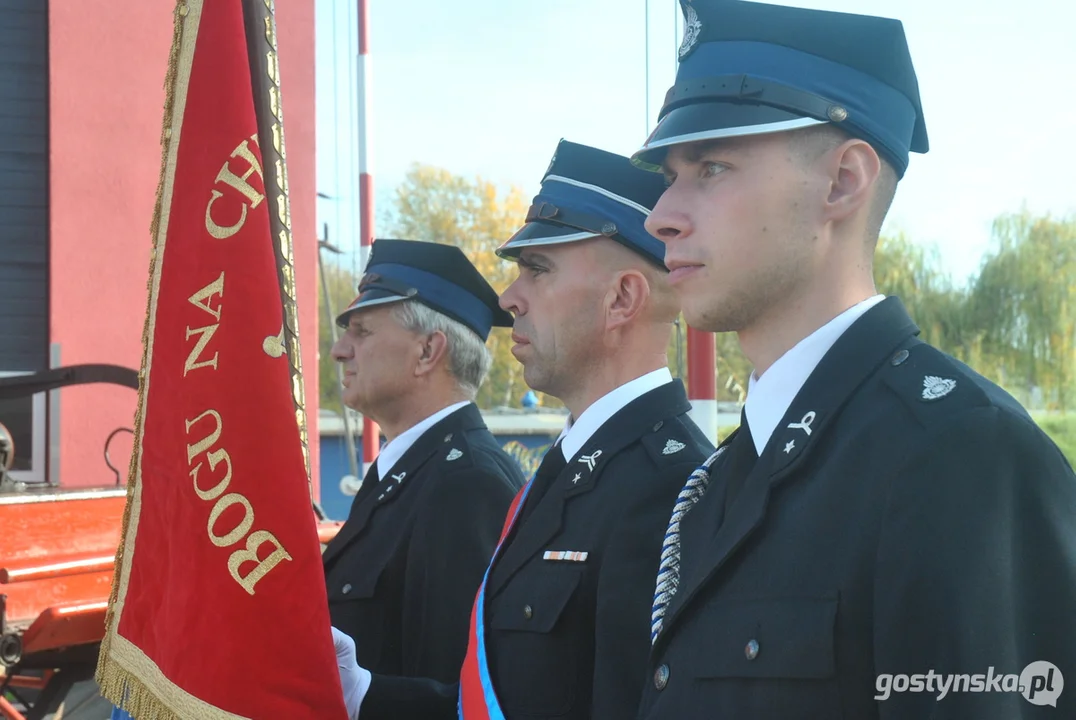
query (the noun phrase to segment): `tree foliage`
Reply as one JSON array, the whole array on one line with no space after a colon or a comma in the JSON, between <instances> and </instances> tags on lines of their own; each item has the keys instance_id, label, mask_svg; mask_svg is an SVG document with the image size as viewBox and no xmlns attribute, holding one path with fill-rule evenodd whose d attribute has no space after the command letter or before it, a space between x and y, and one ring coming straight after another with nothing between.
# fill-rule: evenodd
<instances>
[{"instance_id":1,"label":"tree foliage","mask_svg":"<svg viewBox=\"0 0 1076 720\"><path fill-rule=\"evenodd\" d=\"M970 312L973 323L982 334L985 352L1000 383L1018 391L1026 403L1063 411L1072 409L1076 366L1076 220L1058 220L1048 217L1034 217L1025 211L998 217L993 226L996 248L984 261L970 293Z\"/></svg>"},{"instance_id":2,"label":"tree foliage","mask_svg":"<svg viewBox=\"0 0 1076 720\"><path fill-rule=\"evenodd\" d=\"M499 294L515 279L516 265L496 256L495 250L517 230L525 216L529 201L517 187L500 194L494 184L481 178L469 179L454 175L443 169L417 165L411 168L402 184L396 189L390 227L395 237L448 244L458 246ZM522 397L529 389L523 380L522 368L511 354L510 329L493 328L487 344L493 357L492 369L476 400L480 407L511 406L519 408ZM541 396L544 406L559 406L559 400Z\"/></svg>"},{"instance_id":3,"label":"tree foliage","mask_svg":"<svg viewBox=\"0 0 1076 720\"><path fill-rule=\"evenodd\" d=\"M319 279L318 297L319 351L318 361L320 409L331 410L341 414L342 408L340 397L341 386L337 366L331 355L335 318L355 297L357 290L357 278L349 271L332 261L331 256L323 255L322 275ZM326 290L329 297L330 307L325 302Z\"/></svg>"},{"instance_id":4,"label":"tree foliage","mask_svg":"<svg viewBox=\"0 0 1076 720\"><path fill-rule=\"evenodd\" d=\"M921 330L921 337L1002 385L1030 408L1046 410L1071 410L1076 399L1076 218L1039 217L1025 211L999 216L993 226L993 248L984 256L979 272L964 285L956 285L941 269L938 256L901 235L882 237L876 250L874 272L878 292L900 297ZM497 258L494 251L520 226L529 202L517 187L503 192L483 178L467 179L438 168L414 165L396 191L389 226L392 236L451 244L460 247L499 293L515 278L515 264ZM481 407L518 406L527 389L520 366L510 354L510 332L494 328L489 343L494 359L493 368L477 399ZM743 401L752 367L742 353L734 333L716 335L718 400ZM322 407L339 408L336 374L328 349L329 320L321 310L321 359ZM326 264L326 278L335 309L351 299L357 279L340 268ZM686 325L681 317L680 332L670 336L669 359L675 375L686 375ZM543 405L560 405L554 398L542 397Z\"/></svg>"}]
</instances>

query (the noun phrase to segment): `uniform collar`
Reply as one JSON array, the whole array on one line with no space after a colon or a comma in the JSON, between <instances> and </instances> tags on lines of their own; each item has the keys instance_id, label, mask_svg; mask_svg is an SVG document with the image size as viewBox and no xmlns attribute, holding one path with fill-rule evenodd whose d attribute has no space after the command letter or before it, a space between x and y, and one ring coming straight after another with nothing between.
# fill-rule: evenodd
<instances>
[{"instance_id":1,"label":"uniform collar","mask_svg":"<svg viewBox=\"0 0 1076 720\"><path fill-rule=\"evenodd\" d=\"M379 478L387 477L397 462L425 432L447 416L470 404L470 401L462 401L446 407L423 420L402 433L384 446L375 461L375 466Z\"/></svg>"},{"instance_id":2,"label":"uniform collar","mask_svg":"<svg viewBox=\"0 0 1076 720\"><path fill-rule=\"evenodd\" d=\"M621 409L639 397L673 380L671 373L666 366L623 384L600 398L588 407L575 422L569 417L557 441L564 455L566 461L570 461L583 447L599 428Z\"/></svg>"},{"instance_id":3,"label":"uniform collar","mask_svg":"<svg viewBox=\"0 0 1076 720\"><path fill-rule=\"evenodd\" d=\"M782 356L759 378L752 372L750 379L745 411L757 454L761 456L771 436L806 381L828 351L854 322L865 313L884 299L884 295L878 294L859 303L846 310L802 340Z\"/></svg>"}]
</instances>

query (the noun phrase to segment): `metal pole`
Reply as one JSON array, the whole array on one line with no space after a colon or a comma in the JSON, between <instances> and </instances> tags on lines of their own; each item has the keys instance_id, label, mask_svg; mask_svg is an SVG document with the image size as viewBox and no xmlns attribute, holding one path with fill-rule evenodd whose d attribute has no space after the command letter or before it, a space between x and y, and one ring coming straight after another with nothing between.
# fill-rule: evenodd
<instances>
[{"instance_id":1,"label":"metal pole","mask_svg":"<svg viewBox=\"0 0 1076 720\"><path fill-rule=\"evenodd\" d=\"M369 142L370 128L370 108L371 70L369 54L369 30L367 0L358 0L358 53L357 60L358 98L358 145L359 167L360 253L360 270L364 272L374 238L373 185ZM364 415L362 444L363 460L363 478L377 456L380 446L380 430L373 420Z\"/></svg>"},{"instance_id":2,"label":"metal pole","mask_svg":"<svg viewBox=\"0 0 1076 720\"><path fill-rule=\"evenodd\" d=\"M341 251L328 243L328 228L326 223L325 230L325 240L318 240L318 262L325 307L332 339L334 345L338 339L337 327L335 321L336 314L332 305L323 264L322 250L327 250L338 255ZM357 456L350 424L349 409L341 402L342 414L344 426L346 446L351 474L357 481L360 477L357 465ZM343 387L343 371L341 363L335 363L339 389Z\"/></svg>"},{"instance_id":3,"label":"metal pole","mask_svg":"<svg viewBox=\"0 0 1076 720\"><path fill-rule=\"evenodd\" d=\"M649 0L644 0L644 42L645 46L644 57L645 90L644 103L644 111L645 115L644 128L644 137L648 137L650 133L649 112L650 91L649 58Z\"/></svg>"},{"instance_id":4,"label":"metal pole","mask_svg":"<svg viewBox=\"0 0 1076 720\"><path fill-rule=\"evenodd\" d=\"M687 335L688 373L688 393L691 406L690 416L703 432L716 444L718 438L716 390L716 339L714 334L689 327Z\"/></svg>"},{"instance_id":5,"label":"metal pole","mask_svg":"<svg viewBox=\"0 0 1076 720\"><path fill-rule=\"evenodd\" d=\"M674 65L673 69L675 74L679 61L679 56L680 34L679 23L681 15L681 11L677 0L673 0L673 33L674 37L673 50Z\"/></svg>"}]
</instances>

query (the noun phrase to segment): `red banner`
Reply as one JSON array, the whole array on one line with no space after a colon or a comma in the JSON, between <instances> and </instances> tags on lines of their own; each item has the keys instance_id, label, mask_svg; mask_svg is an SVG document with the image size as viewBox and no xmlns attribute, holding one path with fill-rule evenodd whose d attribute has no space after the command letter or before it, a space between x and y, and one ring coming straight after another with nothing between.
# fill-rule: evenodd
<instances>
[{"instance_id":1,"label":"red banner","mask_svg":"<svg viewBox=\"0 0 1076 720\"><path fill-rule=\"evenodd\" d=\"M123 536L97 678L106 697L138 718L345 718L310 494L279 90L273 18L269 0L185 0L177 6L174 44L167 77L163 166L153 230L154 245L140 392Z\"/></svg>"}]
</instances>

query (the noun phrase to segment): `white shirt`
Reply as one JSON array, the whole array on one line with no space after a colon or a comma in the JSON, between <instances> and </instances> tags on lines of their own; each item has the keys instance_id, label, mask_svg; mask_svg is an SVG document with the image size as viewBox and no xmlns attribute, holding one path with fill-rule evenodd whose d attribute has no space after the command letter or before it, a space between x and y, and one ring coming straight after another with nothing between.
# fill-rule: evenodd
<instances>
[{"instance_id":1,"label":"white shirt","mask_svg":"<svg viewBox=\"0 0 1076 720\"><path fill-rule=\"evenodd\" d=\"M836 317L799 342L782 356L759 378L753 372L750 378L745 410L751 434L757 453L761 456L771 436L810 375L827 352L853 323L866 312L884 299L884 295L879 294L858 303Z\"/></svg>"},{"instance_id":2,"label":"white shirt","mask_svg":"<svg viewBox=\"0 0 1076 720\"><path fill-rule=\"evenodd\" d=\"M470 401L462 401L446 407L423 420L402 433L384 446L375 460L374 465L380 479L387 477L395 465L411 446L431 427L452 413L470 404Z\"/></svg>"},{"instance_id":3,"label":"white shirt","mask_svg":"<svg viewBox=\"0 0 1076 720\"><path fill-rule=\"evenodd\" d=\"M620 386L600 398L592 404L574 422L570 416L558 439L565 460L569 461L578 453L597 430L615 414L631 402L648 392L672 381L672 376L667 366L648 373Z\"/></svg>"}]
</instances>

